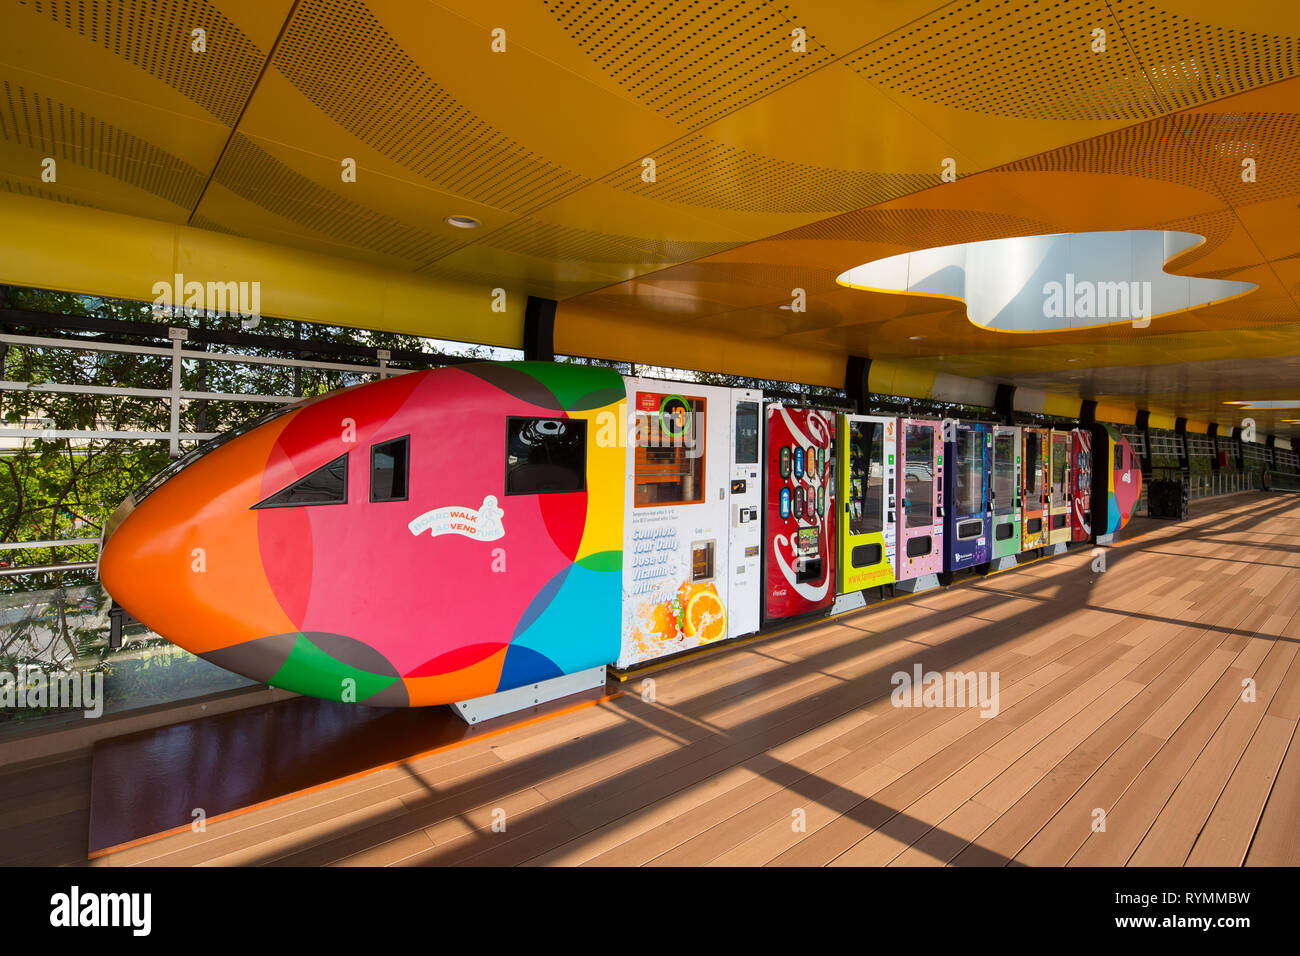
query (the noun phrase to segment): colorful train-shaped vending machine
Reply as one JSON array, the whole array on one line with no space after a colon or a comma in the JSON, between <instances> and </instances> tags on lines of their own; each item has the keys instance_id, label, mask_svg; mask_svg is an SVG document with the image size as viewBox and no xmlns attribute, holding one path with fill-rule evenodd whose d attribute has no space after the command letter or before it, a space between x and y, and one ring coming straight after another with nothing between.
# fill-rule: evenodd
<instances>
[{"instance_id":1,"label":"colorful train-shaped vending machine","mask_svg":"<svg viewBox=\"0 0 1300 956\"><path fill-rule=\"evenodd\" d=\"M1131 446L1115 426L1097 423L1092 426L1092 454L1093 484L1091 498L1093 535L1095 540L1104 541L1125 526L1131 517L1141 494L1142 484L1141 465Z\"/></svg>"},{"instance_id":2,"label":"colorful train-shaped vending machine","mask_svg":"<svg viewBox=\"0 0 1300 956\"><path fill-rule=\"evenodd\" d=\"M765 411L765 496L763 621L774 621L828 612L836 595L837 513L834 474L836 415L832 412L770 403Z\"/></svg>"}]
</instances>

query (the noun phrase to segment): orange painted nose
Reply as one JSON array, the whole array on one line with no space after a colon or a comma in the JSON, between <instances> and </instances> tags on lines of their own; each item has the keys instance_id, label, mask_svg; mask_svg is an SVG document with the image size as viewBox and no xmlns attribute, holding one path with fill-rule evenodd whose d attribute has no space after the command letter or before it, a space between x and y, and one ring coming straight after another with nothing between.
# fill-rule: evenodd
<instances>
[{"instance_id":1,"label":"orange painted nose","mask_svg":"<svg viewBox=\"0 0 1300 956\"><path fill-rule=\"evenodd\" d=\"M145 497L107 538L100 559L100 578L109 594L131 614L161 636L198 655L250 640L297 630L275 598L264 573L258 545L257 512L249 509L259 500L263 474L271 447L291 415L273 420L203 455Z\"/></svg>"}]
</instances>

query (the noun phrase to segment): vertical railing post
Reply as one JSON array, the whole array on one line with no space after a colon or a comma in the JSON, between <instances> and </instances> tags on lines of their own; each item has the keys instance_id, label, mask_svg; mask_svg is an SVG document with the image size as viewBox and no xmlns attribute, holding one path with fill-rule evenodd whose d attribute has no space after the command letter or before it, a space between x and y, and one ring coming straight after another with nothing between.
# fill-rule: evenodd
<instances>
[{"instance_id":1,"label":"vertical railing post","mask_svg":"<svg viewBox=\"0 0 1300 956\"><path fill-rule=\"evenodd\" d=\"M183 363L181 352L184 344L188 337L188 330L183 328L169 327L168 336L172 343L171 391L170 400L170 455L174 458L180 455L179 443L181 400L181 390Z\"/></svg>"}]
</instances>

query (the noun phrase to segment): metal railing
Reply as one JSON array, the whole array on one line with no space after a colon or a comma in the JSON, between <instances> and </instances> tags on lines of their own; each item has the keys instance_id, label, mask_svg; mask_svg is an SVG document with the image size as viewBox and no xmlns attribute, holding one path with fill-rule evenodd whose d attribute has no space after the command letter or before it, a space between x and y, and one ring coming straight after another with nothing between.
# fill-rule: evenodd
<instances>
[{"instance_id":1,"label":"metal railing","mask_svg":"<svg viewBox=\"0 0 1300 956\"><path fill-rule=\"evenodd\" d=\"M181 444L205 442L216 438L223 433L181 431L182 403L190 401L237 402L288 405L302 400L301 396L195 391L181 388L183 361L190 360L343 372L380 378L404 374L407 370L389 368L390 351L376 348L376 365L280 358L184 348L189 331L182 328L169 328L170 347L126 344L77 339L9 334L0 334L0 343L24 347L171 357L171 383L167 389L0 380L0 392L114 396L159 399L169 402L169 428L165 431L118 429L73 429L0 427L0 448L4 439L19 440L19 447L28 440L111 441L167 441L172 458L181 457ZM22 542L0 542L0 553L64 547L93 548L96 559L12 567L9 560L0 556L0 577L96 569L100 538L71 539ZM52 425L47 419L37 420L41 426Z\"/></svg>"}]
</instances>

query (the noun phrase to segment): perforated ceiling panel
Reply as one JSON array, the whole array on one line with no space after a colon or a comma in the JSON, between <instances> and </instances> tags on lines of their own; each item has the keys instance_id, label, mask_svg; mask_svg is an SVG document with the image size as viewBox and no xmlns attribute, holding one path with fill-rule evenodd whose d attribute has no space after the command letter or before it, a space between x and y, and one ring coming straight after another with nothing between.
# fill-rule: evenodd
<instances>
[{"instance_id":1,"label":"perforated ceiling panel","mask_svg":"<svg viewBox=\"0 0 1300 956\"><path fill-rule=\"evenodd\" d=\"M60 191L47 189L25 182L7 177L0 177L0 189L20 195L83 207L89 207L90 203L71 197Z\"/></svg>"},{"instance_id":2,"label":"perforated ceiling panel","mask_svg":"<svg viewBox=\"0 0 1300 956\"><path fill-rule=\"evenodd\" d=\"M788 4L775 4L752 0L657 0L653 4L619 0L545 0L557 22L602 70L639 101L667 118L693 128L709 122L831 61L834 57L810 30L806 38L806 52L795 52L792 31L807 25Z\"/></svg>"},{"instance_id":3,"label":"perforated ceiling panel","mask_svg":"<svg viewBox=\"0 0 1300 956\"><path fill-rule=\"evenodd\" d=\"M1085 0L1066 3L1035 0L972 0L950 5L917 20L846 61L848 66L881 86L940 105L1008 117L1060 120L1141 120L1295 75L1300 64L1300 46L1295 38L1242 31L1194 21L1150 2ZM1104 50L1093 47L1104 39Z\"/></svg>"},{"instance_id":4,"label":"perforated ceiling panel","mask_svg":"<svg viewBox=\"0 0 1300 956\"><path fill-rule=\"evenodd\" d=\"M490 247L543 258L571 259L599 263L674 263L706 256L730 248L734 242L669 241L592 231L531 220L520 220L495 232L481 240L482 244Z\"/></svg>"},{"instance_id":5,"label":"perforated ceiling panel","mask_svg":"<svg viewBox=\"0 0 1300 956\"><path fill-rule=\"evenodd\" d=\"M360 206L313 182L278 160L242 134L235 133L214 176L214 180L247 200L287 220L328 238L422 265L453 250L464 242L430 234L418 228Z\"/></svg>"},{"instance_id":6,"label":"perforated ceiling panel","mask_svg":"<svg viewBox=\"0 0 1300 956\"><path fill-rule=\"evenodd\" d=\"M1052 231L1049 224L1012 215L979 211L978 210L941 209L869 209L852 212L790 231L778 238L797 240L830 239L882 243L904 243L921 248L999 237L1044 234Z\"/></svg>"},{"instance_id":7,"label":"perforated ceiling panel","mask_svg":"<svg viewBox=\"0 0 1300 956\"><path fill-rule=\"evenodd\" d=\"M134 64L178 91L227 125L233 125L252 91L266 56L242 31L208 0L175 0L163 4L154 0L18 0L19 4L34 10ZM191 30L202 27L208 52L196 53L191 50Z\"/></svg>"},{"instance_id":8,"label":"perforated ceiling panel","mask_svg":"<svg viewBox=\"0 0 1300 956\"><path fill-rule=\"evenodd\" d=\"M939 173L927 174L886 173L821 167L781 160L739 148L699 135L694 135L655 156L656 176L653 182L643 180L641 163L634 163L605 179L605 183L655 200L714 208L776 213L831 213L873 205L941 182Z\"/></svg>"},{"instance_id":9,"label":"perforated ceiling panel","mask_svg":"<svg viewBox=\"0 0 1300 956\"><path fill-rule=\"evenodd\" d=\"M191 208L201 194L205 178L199 170L168 152L64 103L58 102L4 79L0 84L0 138L34 150L38 157L50 157L59 162L75 163L156 195L186 209Z\"/></svg>"},{"instance_id":10,"label":"perforated ceiling panel","mask_svg":"<svg viewBox=\"0 0 1300 956\"><path fill-rule=\"evenodd\" d=\"M323 112L373 149L445 190L506 210L525 213L585 183L585 178L550 161L496 129L460 103L418 66L360 0L304 0L295 10L274 57L274 65Z\"/></svg>"},{"instance_id":11,"label":"perforated ceiling panel","mask_svg":"<svg viewBox=\"0 0 1300 956\"><path fill-rule=\"evenodd\" d=\"M1231 112L1193 113L1164 117L1006 165L1009 171L1061 171L1138 176L1215 192L1235 206L1264 201L1300 191L1300 113ZM1242 162L1247 159L1255 161L1254 178L1244 180Z\"/></svg>"}]
</instances>

